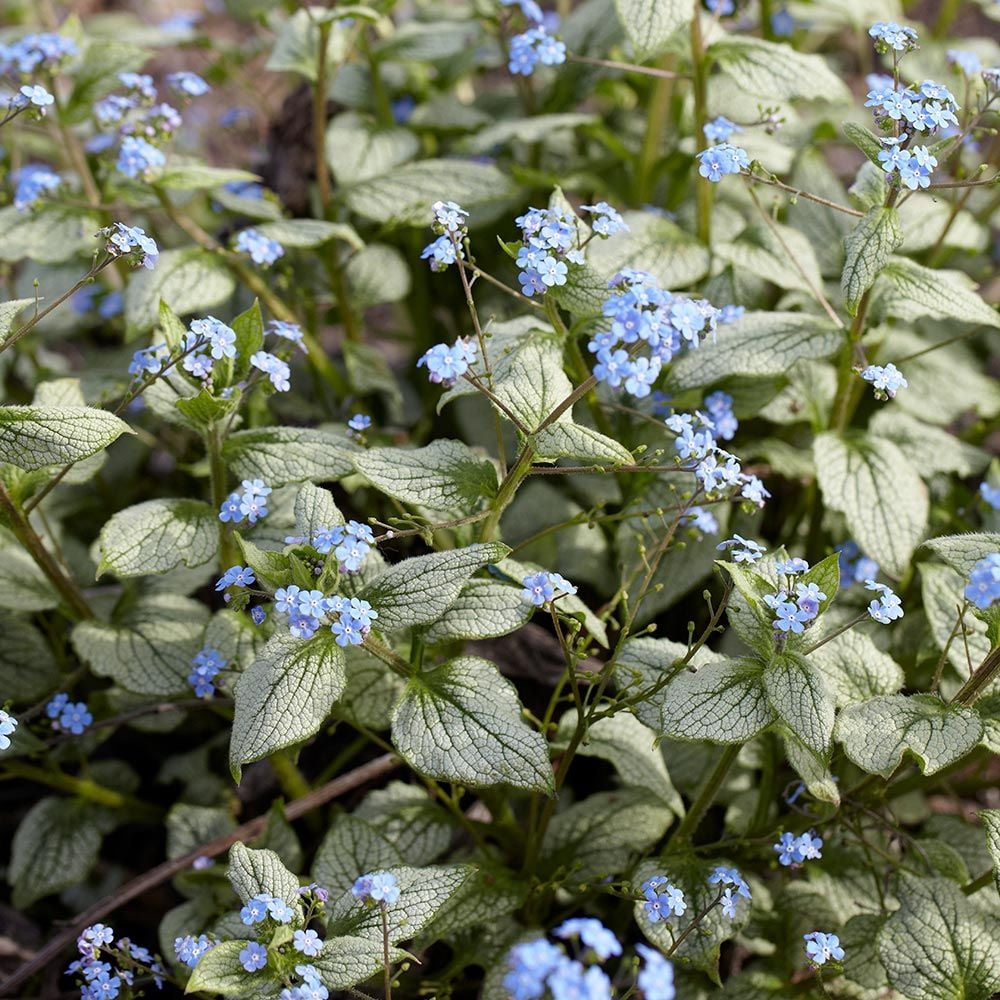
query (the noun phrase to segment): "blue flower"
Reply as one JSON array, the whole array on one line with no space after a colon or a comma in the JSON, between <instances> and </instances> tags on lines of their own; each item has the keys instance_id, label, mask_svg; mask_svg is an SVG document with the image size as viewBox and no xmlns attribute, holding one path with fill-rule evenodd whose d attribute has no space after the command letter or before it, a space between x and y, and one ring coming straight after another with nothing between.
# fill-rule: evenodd
<instances>
[{"instance_id":1,"label":"blue flower","mask_svg":"<svg viewBox=\"0 0 1000 1000\"><path fill-rule=\"evenodd\" d=\"M810 619L807 612L802 611L794 604L790 602L782 602L777 604L775 611L776 617L772 623L775 629L784 632L790 632L794 634L802 634L806 624Z\"/></svg>"},{"instance_id":2,"label":"blue flower","mask_svg":"<svg viewBox=\"0 0 1000 1000\"><path fill-rule=\"evenodd\" d=\"M270 266L286 253L280 243L263 235L257 230L249 227L238 234L234 248L236 252L247 254L254 263L263 266Z\"/></svg>"},{"instance_id":3,"label":"blue flower","mask_svg":"<svg viewBox=\"0 0 1000 1000\"><path fill-rule=\"evenodd\" d=\"M816 931L804 935L807 954L814 965L819 966L831 960L840 962L845 956L845 952L840 946L839 936Z\"/></svg>"},{"instance_id":4,"label":"blue flower","mask_svg":"<svg viewBox=\"0 0 1000 1000\"><path fill-rule=\"evenodd\" d=\"M611 1000L611 984L606 974L596 966L586 968L577 961L564 961L548 976L548 985L554 1000Z\"/></svg>"},{"instance_id":5,"label":"blue flower","mask_svg":"<svg viewBox=\"0 0 1000 1000\"><path fill-rule=\"evenodd\" d=\"M0 751L9 749L11 745L11 741L9 737L13 735L19 724L18 720L5 711L0 710Z\"/></svg>"},{"instance_id":6,"label":"blue flower","mask_svg":"<svg viewBox=\"0 0 1000 1000\"><path fill-rule=\"evenodd\" d=\"M993 486L985 481L979 485L979 494L986 503L995 510L1000 510L1000 487Z\"/></svg>"},{"instance_id":7,"label":"blue flower","mask_svg":"<svg viewBox=\"0 0 1000 1000\"><path fill-rule=\"evenodd\" d=\"M676 1000L673 965L658 951L642 943L638 943L635 950L645 961L637 977L637 984L642 993L644 1000Z\"/></svg>"},{"instance_id":8,"label":"blue flower","mask_svg":"<svg viewBox=\"0 0 1000 1000\"><path fill-rule=\"evenodd\" d=\"M548 33L544 26L539 25L521 34L513 36L510 41L508 68L512 74L531 75L538 64L553 66L566 62L566 47L562 42Z\"/></svg>"},{"instance_id":9,"label":"blue flower","mask_svg":"<svg viewBox=\"0 0 1000 1000\"><path fill-rule=\"evenodd\" d=\"M901 600L888 586L877 583L874 579L869 579L865 581L866 589L877 592L879 596L869 604L868 611L871 618L881 624L888 624L893 620L903 617L904 613L901 604Z\"/></svg>"},{"instance_id":10,"label":"blue flower","mask_svg":"<svg viewBox=\"0 0 1000 1000\"><path fill-rule=\"evenodd\" d=\"M743 131L741 127L724 116L719 116L712 121L706 124L703 128L705 138L712 142L727 142L730 137L734 134Z\"/></svg>"},{"instance_id":11,"label":"blue flower","mask_svg":"<svg viewBox=\"0 0 1000 1000\"><path fill-rule=\"evenodd\" d=\"M283 392L290 391L290 369L287 363L271 353L261 350L251 355L250 360L251 365L261 371L265 372L276 391Z\"/></svg>"},{"instance_id":12,"label":"blue flower","mask_svg":"<svg viewBox=\"0 0 1000 1000\"><path fill-rule=\"evenodd\" d=\"M122 140L116 165L118 170L131 180L141 176L148 179L159 169L165 165L166 159L163 153L144 139L134 136L126 136Z\"/></svg>"},{"instance_id":13,"label":"blue flower","mask_svg":"<svg viewBox=\"0 0 1000 1000\"><path fill-rule=\"evenodd\" d=\"M47 717L53 720L57 720L70 700L67 692L59 692L50 700L45 709Z\"/></svg>"},{"instance_id":14,"label":"blue flower","mask_svg":"<svg viewBox=\"0 0 1000 1000\"><path fill-rule=\"evenodd\" d=\"M220 507L219 517L220 521L224 522L238 523L242 521L245 515L240 509L241 501L241 495L237 492L233 492L227 498Z\"/></svg>"},{"instance_id":15,"label":"blue flower","mask_svg":"<svg viewBox=\"0 0 1000 1000\"><path fill-rule=\"evenodd\" d=\"M738 894L748 900L752 899L748 885L736 869L717 866L707 880L709 884L716 885L730 886L736 890Z\"/></svg>"},{"instance_id":16,"label":"blue flower","mask_svg":"<svg viewBox=\"0 0 1000 1000\"><path fill-rule=\"evenodd\" d=\"M91 980L85 992L80 996L86 996L88 1000L113 1000L120 995L121 979L117 976L113 976L107 971L102 970L96 977Z\"/></svg>"},{"instance_id":17,"label":"blue flower","mask_svg":"<svg viewBox=\"0 0 1000 1000\"><path fill-rule=\"evenodd\" d=\"M861 372L861 376L864 380L869 382L874 386L876 398L882 399L893 398L900 389L908 387L908 382L893 364L889 363L885 366L869 365Z\"/></svg>"},{"instance_id":18,"label":"blue flower","mask_svg":"<svg viewBox=\"0 0 1000 1000\"><path fill-rule=\"evenodd\" d=\"M197 337L202 339L209 344L212 358L219 360L225 357L236 358L236 332L221 321L211 316L202 319L193 320L190 326L190 332Z\"/></svg>"},{"instance_id":19,"label":"blue flower","mask_svg":"<svg viewBox=\"0 0 1000 1000\"><path fill-rule=\"evenodd\" d=\"M268 894L258 894L248 901L246 905L241 909L240 914L241 919L244 924L250 926L263 921L266 917L268 913L268 905L272 897Z\"/></svg>"},{"instance_id":20,"label":"blue flower","mask_svg":"<svg viewBox=\"0 0 1000 1000\"><path fill-rule=\"evenodd\" d=\"M286 340L290 341L300 348L304 352L308 352L304 342L304 335L300 326L296 323L276 320L272 320L268 325L267 332Z\"/></svg>"},{"instance_id":21,"label":"blue flower","mask_svg":"<svg viewBox=\"0 0 1000 1000\"><path fill-rule=\"evenodd\" d=\"M537 939L514 946L508 954L507 961L509 969L503 980L503 986L513 1000L537 1000L545 993L547 977L568 959L560 948L543 938Z\"/></svg>"},{"instance_id":22,"label":"blue flower","mask_svg":"<svg viewBox=\"0 0 1000 1000\"><path fill-rule=\"evenodd\" d=\"M629 228L620 213L605 201L600 201L593 205L581 205L582 209L591 213L595 216L591 224L593 231L602 237L606 238L621 232L628 232Z\"/></svg>"},{"instance_id":23,"label":"blue flower","mask_svg":"<svg viewBox=\"0 0 1000 1000\"><path fill-rule=\"evenodd\" d=\"M427 366L430 381L437 384L442 384L449 387L469 371L469 367L477 359L478 349L476 343L459 338L453 345L437 344L425 353L417 362L417 367Z\"/></svg>"},{"instance_id":24,"label":"blue flower","mask_svg":"<svg viewBox=\"0 0 1000 1000\"><path fill-rule=\"evenodd\" d=\"M19 93L27 102L36 107L43 109L54 103L54 97L43 87L39 85L25 85L20 88Z\"/></svg>"},{"instance_id":25,"label":"blue flower","mask_svg":"<svg viewBox=\"0 0 1000 1000\"><path fill-rule=\"evenodd\" d=\"M577 588L559 574L540 571L524 577L522 581L523 589L521 593L522 600L535 606L540 607L557 596L558 590L558 596L573 595L577 594Z\"/></svg>"},{"instance_id":26,"label":"blue flower","mask_svg":"<svg viewBox=\"0 0 1000 1000\"><path fill-rule=\"evenodd\" d=\"M140 265L148 269L153 269L158 259L158 249L154 240L138 227L129 227L117 221L110 227L104 229L100 232L108 237L107 252L115 256L129 256L134 264Z\"/></svg>"},{"instance_id":27,"label":"blue flower","mask_svg":"<svg viewBox=\"0 0 1000 1000\"><path fill-rule=\"evenodd\" d=\"M247 972L254 972L263 969L267 963L268 957L266 948L261 944L254 942L250 942L239 954L240 963Z\"/></svg>"},{"instance_id":28,"label":"blue flower","mask_svg":"<svg viewBox=\"0 0 1000 1000\"><path fill-rule=\"evenodd\" d=\"M718 532L719 528L718 521L712 513L696 506L690 509L685 516L689 519L692 526L704 534L714 534Z\"/></svg>"},{"instance_id":29,"label":"blue flower","mask_svg":"<svg viewBox=\"0 0 1000 1000\"><path fill-rule=\"evenodd\" d=\"M181 71L166 75L166 81L169 87L177 94L186 97L195 97L202 96L210 91L210 86L197 74L187 71Z\"/></svg>"},{"instance_id":30,"label":"blue flower","mask_svg":"<svg viewBox=\"0 0 1000 1000\"><path fill-rule=\"evenodd\" d=\"M268 912L272 919L281 924L285 924L290 922L294 915L292 909L283 899L272 897L267 902Z\"/></svg>"},{"instance_id":31,"label":"blue flower","mask_svg":"<svg viewBox=\"0 0 1000 1000\"><path fill-rule=\"evenodd\" d=\"M981 610L987 610L1000 599L1000 552L995 552L976 562L970 575L970 580L964 590L964 595L973 605Z\"/></svg>"},{"instance_id":32,"label":"blue flower","mask_svg":"<svg viewBox=\"0 0 1000 1000\"><path fill-rule=\"evenodd\" d=\"M93 717L84 702L67 703L63 708L58 720L59 728L75 735L81 735L84 731L93 721Z\"/></svg>"},{"instance_id":33,"label":"blue flower","mask_svg":"<svg viewBox=\"0 0 1000 1000\"><path fill-rule=\"evenodd\" d=\"M697 153L696 158L700 161L699 174L703 177L714 183L721 181L722 177L729 174L738 174L741 170L749 169L750 163L749 155L741 148L725 142Z\"/></svg>"},{"instance_id":34,"label":"blue flower","mask_svg":"<svg viewBox=\"0 0 1000 1000\"><path fill-rule=\"evenodd\" d=\"M259 606L255 606L251 608L250 613L251 618L254 623L259 626L266 620L267 614L263 608Z\"/></svg>"},{"instance_id":35,"label":"blue flower","mask_svg":"<svg viewBox=\"0 0 1000 1000\"><path fill-rule=\"evenodd\" d=\"M269 512L264 498L248 493L244 493L240 500L240 513L247 518L250 524L255 524L257 520L266 517Z\"/></svg>"},{"instance_id":36,"label":"blue flower","mask_svg":"<svg viewBox=\"0 0 1000 1000\"><path fill-rule=\"evenodd\" d=\"M193 668L187 678L188 683L193 687L196 697L207 698L212 696L216 688L214 679L225 666L226 661L218 651L206 646L191 660Z\"/></svg>"},{"instance_id":37,"label":"blue flower","mask_svg":"<svg viewBox=\"0 0 1000 1000\"><path fill-rule=\"evenodd\" d=\"M552 931L553 935L564 940L579 936L581 943L592 950L603 961L613 956L622 955L622 946L614 934L595 918L571 918Z\"/></svg>"},{"instance_id":38,"label":"blue flower","mask_svg":"<svg viewBox=\"0 0 1000 1000\"><path fill-rule=\"evenodd\" d=\"M215 944L206 934L201 934L197 938L191 935L175 938L174 947L178 960L193 969L205 953L213 948Z\"/></svg>"},{"instance_id":39,"label":"blue flower","mask_svg":"<svg viewBox=\"0 0 1000 1000\"><path fill-rule=\"evenodd\" d=\"M655 356L651 358L641 357L630 363L629 369L624 382L624 390L637 398L644 398L650 394L652 384L660 374L661 366L660 359Z\"/></svg>"},{"instance_id":40,"label":"blue flower","mask_svg":"<svg viewBox=\"0 0 1000 1000\"><path fill-rule=\"evenodd\" d=\"M798 575L807 572L809 568L809 564L806 560L797 557L784 561L780 561L775 564L776 573L789 576ZM822 599L826 599L824 594ZM815 586L814 584L809 586Z\"/></svg>"},{"instance_id":41,"label":"blue flower","mask_svg":"<svg viewBox=\"0 0 1000 1000\"><path fill-rule=\"evenodd\" d=\"M955 66L967 77L973 77L978 75L982 70L982 64L979 57L976 53L970 51L954 49L949 49L947 52L947 58L950 63Z\"/></svg>"},{"instance_id":42,"label":"blue flower","mask_svg":"<svg viewBox=\"0 0 1000 1000\"><path fill-rule=\"evenodd\" d=\"M455 243L449 235L445 234L439 236L424 248L421 254L421 259L430 259L431 270L435 272L442 272L459 259L464 259L464 254L461 245Z\"/></svg>"},{"instance_id":43,"label":"blue flower","mask_svg":"<svg viewBox=\"0 0 1000 1000\"><path fill-rule=\"evenodd\" d=\"M734 562L757 563L765 552L765 548L755 541L744 538L735 533L731 538L720 543L715 547L720 551L730 549Z\"/></svg>"},{"instance_id":44,"label":"blue flower","mask_svg":"<svg viewBox=\"0 0 1000 1000\"><path fill-rule=\"evenodd\" d=\"M14 202L15 209L19 212L24 211L39 201L44 193L56 190L62 183L61 177L47 166L40 164L27 164L12 174L12 179L15 183Z\"/></svg>"},{"instance_id":45,"label":"blue flower","mask_svg":"<svg viewBox=\"0 0 1000 1000\"><path fill-rule=\"evenodd\" d=\"M783 833L778 842L772 846L778 856L778 861L782 866L791 867L798 867L806 860L821 858L822 838L815 836L813 830L796 836L789 832Z\"/></svg>"},{"instance_id":46,"label":"blue flower","mask_svg":"<svg viewBox=\"0 0 1000 1000\"><path fill-rule=\"evenodd\" d=\"M349 430L359 435L372 426L372 417L362 414L355 414L349 419L348 424Z\"/></svg>"},{"instance_id":47,"label":"blue flower","mask_svg":"<svg viewBox=\"0 0 1000 1000\"><path fill-rule=\"evenodd\" d=\"M239 586L248 587L253 584L256 580L253 570L249 566L245 567L237 565L227 570L217 582L215 588L216 591L221 591L230 586Z\"/></svg>"},{"instance_id":48,"label":"blue flower","mask_svg":"<svg viewBox=\"0 0 1000 1000\"><path fill-rule=\"evenodd\" d=\"M444 233L464 233L467 229L467 220L470 214L453 201L436 201L432 206L434 226L437 231Z\"/></svg>"},{"instance_id":49,"label":"blue flower","mask_svg":"<svg viewBox=\"0 0 1000 1000\"><path fill-rule=\"evenodd\" d=\"M362 876L356 880L352 888L352 894L355 898L363 901L372 900L389 904L394 904L399 900L401 891L396 878L392 873L385 871L377 871Z\"/></svg>"},{"instance_id":50,"label":"blue flower","mask_svg":"<svg viewBox=\"0 0 1000 1000\"><path fill-rule=\"evenodd\" d=\"M644 911L650 922L655 923L661 920L667 920L671 915L682 916L688 907L683 891L679 888L672 885L665 876L653 876L641 885L641 889L645 897Z\"/></svg>"},{"instance_id":51,"label":"blue flower","mask_svg":"<svg viewBox=\"0 0 1000 1000\"><path fill-rule=\"evenodd\" d=\"M311 929L305 930L296 930L293 935L293 947L298 951L310 957L318 956L321 952L322 948L322 944L316 931Z\"/></svg>"},{"instance_id":52,"label":"blue flower","mask_svg":"<svg viewBox=\"0 0 1000 1000\"><path fill-rule=\"evenodd\" d=\"M783 7L771 14L771 26L772 34L776 37L788 37L793 34L795 26L795 21L793 17L787 9Z\"/></svg>"},{"instance_id":53,"label":"blue flower","mask_svg":"<svg viewBox=\"0 0 1000 1000\"><path fill-rule=\"evenodd\" d=\"M868 33L875 41L875 47L879 52L884 53L890 50L901 52L909 51L917 47L918 36L914 29L907 26L902 26L895 22L877 22L870 27Z\"/></svg>"}]
</instances>

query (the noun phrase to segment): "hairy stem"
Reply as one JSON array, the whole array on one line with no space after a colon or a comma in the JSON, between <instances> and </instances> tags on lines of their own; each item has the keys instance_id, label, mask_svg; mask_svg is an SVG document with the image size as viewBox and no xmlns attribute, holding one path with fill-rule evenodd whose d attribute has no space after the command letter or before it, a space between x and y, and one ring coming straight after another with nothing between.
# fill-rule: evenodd
<instances>
[{"instance_id":1,"label":"hairy stem","mask_svg":"<svg viewBox=\"0 0 1000 1000\"><path fill-rule=\"evenodd\" d=\"M735 744L726 747L716 765L706 779L683 819L671 837L671 843L684 844L689 842L703 819L704 815L713 803L741 749L742 744Z\"/></svg>"}]
</instances>

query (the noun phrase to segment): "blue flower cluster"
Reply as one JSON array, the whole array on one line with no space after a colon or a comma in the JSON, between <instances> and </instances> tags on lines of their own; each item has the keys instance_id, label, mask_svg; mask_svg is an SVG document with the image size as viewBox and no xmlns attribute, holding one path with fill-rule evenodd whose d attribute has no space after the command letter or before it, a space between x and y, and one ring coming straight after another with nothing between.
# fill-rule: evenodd
<instances>
[{"instance_id":1,"label":"blue flower cluster","mask_svg":"<svg viewBox=\"0 0 1000 1000\"><path fill-rule=\"evenodd\" d=\"M279 1000L327 1000L329 992L322 983L319 973L314 966L303 964L295 966L296 974L302 978L303 982L296 986L284 988L279 995Z\"/></svg>"},{"instance_id":2,"label":"blue flower cluster","mask_svg":"<svg viewBox=\"0 0 1000 1000\"><path fill-rule=\"evenodd\" d=\"M234 248L236 252L248 255L254 263L266 267L271 265L284 255L285 251L282 245L277 241L267 237L254 228L248 228L240 232L237 236Z\"/></svg>"},{"instance_id":3,"label":"blue flower cluster","mask_svg":"<svg viewBox=\"0 0 1000 1000\"><path fill-rule=\"evenodd\" d=\"M84 929L77 939L77 949L80 957L69 965L64 974L77 977L81 1000L115 1000L121 993L123 986L132 988L138 975L151 975L157 989L162 990L164 970L159 958L144 947L134 944L126 937L114 942L114 928L98 923ZM112 960L102 960L102 953Z\"/></svg>"},{"instance_id":4,"label":"blue flower cluster","mask_svg":"<svg viewBox=\"0 0 1000 1000\"><path fill-rule=\"evenodd\" d=\"M394 905L400 898L401 890L395 875L387 871L375 871L361 876L354 882L351 891L355 899L364 902L372 902L377 904Z\"/></svg>"},{"instance_id":5,"label":"blue flower cluster","mask_svg":"<svg viewBox=\"0 0 1000 1000\"><path fill-rule=\"evenodd\" d=\"M662 920L667 920L672 916L682 917L687 908L687 904L684 893L680 888L673 886L665 876L653 876L642 884L641 889L645 898L644 911L650 923L656 923Z\"/></svg>"},{"instance_id":6,"label":"blue flower cluster","mask_svg":"<svg viewBox=\"0 0 1000 1000\"><path fill-rule=\"evenodd\" d=\"M537 65L556 66L566 62L567 51L565 44L549 32L544 24L538 22L535 26L520 34L513 36L510 41L508 61L508 69L512 74L528 76L532 74Z\"/></svg>"},{"instance_id":7,"label":"blue flower cluster","mask_svg":"<svg viewBox=\"0 0 1000 1000\"><path fill-rule=\"evenodd\" d=\"M304 591L294 584L275 591L275 613L287 619L290 633L296 638L307 639L312 637L329 616L336 615L337 619L330 624L330 630L339 646L361 645L379 615L366 600L356 598L347 598L337 595L328 598L319 590Z\"/></svg>"},{"instance_id":8,"label":"blue flower cluster","mask_svg":"<svg viewBox=\"0 0 1000 1000\"><path fill-rule=\"evenodd\" d=\"M62 61L78 54L78 48L75 42L58 34L46 32L26 35L11 44L0 44L0 75L25 77L39 71L50 73L57 71Z\"/></svg>"},{"instance_id":9,"label":"blue flower cluster","mask_svg":"<svg viewBox=\"0 0 1000 1000\"><path fill-rule=\"evenodd\" d=\"M708 878L708 884L722 886L719 900L723 914L730 919L736 919L738 899L742 898L749 902L751 898L750 889L737 869L718 866Z\"/></svg>"},{"instance_id":10,"label":"blue flower cluster","mask_svg":"<svg viewBox=\"0 0 1000 1000\"><path fill-rule=\"evenodd\" d=\"M778 855L778 861L782 866L796 868L800 866L807 860L820 859L822 855L823 840L812 829L798 836L788 832L783 833L773 848Z\"/></svg>"},{"instance_id":11,"label":"blue flower cluster","mask_svg":"<svg viewBox=\"0 0 1000 1000\"><path fill-rule=\"evenodd\" d=\"M630 231L628 226L619 212L605 201L600 201L592 205L581 205L582 209L594 216L591 226L594 233L603 238L607 238L621 232Z\"/></svg>"},{"instance_id":12,"label":"blue flower cluster","mask_svg":"<svg viewBox=\"0 0 1000 1000\"><path fill-rule=\"evenodd\" d=\"M702 340L716 331L719 311L706 300L697 300L675 295L660 288L652 275L644 271L627 268L613 276L608 283L612 291L602 306L603 317L610 322L610 328L594 334L587 346L597 361L592 374L611 388L624 387L625 391L637 398L647 397L663 366L685 349L697 347ZM638 351L644 343L650 355L639 355Z\"/></svg>"},{"instance_id":13,"label":"blue flower cluster","mask_svg":"<svg viewBox=\"0 0 1000 1000\"><path fill-rule=\"evenodd\" d=\"M243 493L236 491L230 494L220 508L219 517L220 521L236 524L246 519L251 525L268 515L267 498L273 491L259 479L241 481Z\"/></svg>"},{"instance_id":14,"label":"blue flower cluster","mask_svg":"<svg viewBox=\"0 0 1000 1000\"><path fill-rule=\"evenodd\" d=\"M517 253L515 262L520 271L518 277L521 293L528 297L545 293L549 288L566 284L568 276L568 263L583 264L585 259L579 239L578 220L571 212L558 208L530 209L515 219L515 223L521 228L522 244Z\"/></svg>"},{"instance_id":15,"label":"blue flower cluster","mask_svg":"<svg viewBox=\"0 0 1000 1000\"><path fill-rule=\"evenodd\" d=\"M881 624L888 624L892 621L901 618L904 614L901 604L901 599L886 585L878 583L874 579L865 580L865 589L878 593L878 597L871 601L867 610L871 619Z\"/></svg>"},{"instance_id":16,"label":"blue flower cluster","mask_svg":"<svg viewBox=\"0 0 1000 1000\"><path fill-rule=\"evenodd\" d=\"M827 595L821 591L816 583L799 583L794 584L794 600L789 599L790 596L784 588L771 595L766 595L763 599L765 604L775 612L775 619L771 622L777 634L802 634L805 630L818 616L821 602L827 599Z\"/></svg>"},{"instance_id":17,"label":"blue flower cluster","mask_svg":"<svg viewBox=\"0 0 1000 1000\"><path fill-rule=\"evenodd\" d=\"M882 54L892 51L899 53L904 53L918 48L918 37L915 30L907 26L902 26L895 22L877 22L870 27L868 33L874 40L876 50Z\"/></svg>"},{"instance_id":18,"label":"blue flower cluster","mask_svg":"<svg viewBox=\"0 0 1000 1000\"><path fill-rule=\"evenodd\" d=\"M231 567L216 581L215 590L220 592L232 586L248 587L257 581L252 567L235 565Z\"/></svg>"},{"instance_id":19,"label":"blue flower cluster","mask_svg":"<svg viewBox=\"0 0 1000 1000\"><path fill-rule=\"evenodd\" d=\"M559 574L542 571L524 576L522 582L523 588L521 595L524 601L538 607L564 596L577 594L577 588Z\"/></svg>"},{"instance_id":20,"label":"blue flower cluster","mask_svg":"<svg viewBox=\"0 0 1000 1000\"><path fill-rule=\"evenodd\" d=\"M52 720L52 726L54 730L80 736L93 722L93 717L85 702L72 703L69 699L69 693L61 692L55 695L46 706L46 716Z\"/></svg>"},{"instance_id":21,"label":"blue flower cluster","mask_svg":"<svg viewBox=\"0 0 1000 1000\"><path fill-rule=\"evenodd\" d=\"M839 570L841 583L845 585L852 583L862 583L878 575L880 568L877 562L861 553L859 546L853 540L849 540L834 547L839 554Z\"/></svg>"},{"instance_id":22,"label":"blue flower cluster","mask_svg":"<svg viewBox=\"0 0 1000 1000\"><path fill-rule=\"evenodd\" d=\"M747 539L737 533L720 543L716 547L718 551L728 551L734 562L739 563L753 564L759 561L767 550L755 540Z\"/></svg>"},{"instance_id":23,"label":"blue flower cluster","mask_svg":"<svg viewBox=\"0 0 1000 1000\"><path fill-rule=\"evenodd\" d=\"M882 400L893 398L900 389L908 387L908 382L894 364L890 363L884 366L869 365L861 373L862 379L873 384L875 397Z\"/></svg>"},{"instance_id":24,"label":"blue flower cluster","mask_svg":"<svg viewBox=\"0 0 1000 1000\"><path fill-rule=\"evenodd\" d=\"M141 178L149 180L166 165L166 158L162 151L142 137L126 136L122 139L116 165L118 170L127 177L131 179Z\"/></svg>"},{"instance_id":25,"label":"blue flower cluster","mask_svg":"<svg viewBox=\"0 0 1000 1000\"><path fill-rule=\"evenodd\" d=\"M431 383L440 384L447 388L453 386L459 377L466 375L471 365L475 363L478 355L478 347L474 341L459 338L450 346L443 343L435 345L422 355L417 363L417 367L426 366Z\"/></svg>"},{"instance_id":26,"label":"blue flower cluster","mask_svg":"<svg viewBox=\"0 0 1000 1000\"><path fill-rule=\"evenodd\" d=\"M107 238L106 250L111 256L127 258L131 264L152 270L158 261L158 247L154 240L146 234L144 230L138 227L129 227L119 221L98 232Z\"/></svg>"},{"instance_id":27,"label":"blue flower cluster","mask_svg":"<svg viewBox=\"0 0 1000 1000\"><path fill-rule=\"evenodd\" d=\"M837 935L816 931L803 935L806 943L806 952L811 962L818 967L829 961L842 961L845 956L844 950L840 945L840 941Z\"/></svg>"},{"instance_id":28,"label":"blue flower cluster","mask_svg":"<svg viewBox=\"0 0 1000 1000\"><path fill-rule=\"evenodd\" d=\"M26 164L12 174L12 179L15 185L14 200L15 209L19 212L23 212L38 202L45 193L56 190L62 183L61 177L48 166L41 164Z\"/></svg>"},{"instance_id":29,"label":"blue flower cluster","mask_svg":"<svg viewBox=\"0 0 1000 1000\"><path fill-rule=\"evenodd\" d=\"M252 366L267 375L268 379L275 391L280 392L286 392L290 390L290 377L291 371L289 365L283 359L269 352L261 350L251 355L249 360Z\"/></svg>"},{"instance_id":30,"label":"blue flower cluster","mask_svg":"<svg viewBox=\"0 0 1000 1000\"><path fill-rule=\"evenodd\" d=\"M699 174L711 182L716 183L720 182L723 176L739 173L750 168L750 160L749 155L743 148L724 142L696 153L696 157L699 161Z\"/></svg>"},{"instance_id":31,"label":"blue flower cluster","mask_svg":"<svg viewBox=\"0 0 1000 1000\"><path fill-rule=\"evenodd\" d=\"M421 259L430 259L431 271L440 272L457 261L466 259L461 241L468 235L467 222L469 213L453 201L444 202L438 201L432 205L433 222L432 227L438 237L425 247L421 255Z\"/></svg>"},{"instance_id":32,"label":"blue flower cluster","mask_svg":"<svg viewBox=\"0 0 1000 1000\"><path fill-rule=\"evenodd\" d=\"M744 473L738 457L719 445L716 433L716 418L698 410L694 414L678 413L666 418L665 424L675 435L675 447L683 467L692 471L700 487L709 498L717 498L737 489L742 498L762 508L771 495L757 475ZM726 394L716 394L710 397L724 430L734 430L735 418L722 397ZM722 542L719 550L730 547L731 542ZM741 539L741 549L745 549L748 543ZM744 561L737 554L736 561Z\"/></svg>"},{"instance_id":33,"label":"blue flower cluster","mask_svg":"<svg viewBox=\"0 0 1000 1000\"><path fill-rule=\"evenodd\" d=\"M196 967L201 958L219 943L208 935L204 933L197 936L189 935L175 938L174 943L175 954L178 960L190 968Z\"/></svg>"},{"instance_id":34,"label":"blue flower cluster","mask_svg":"<svg viewBox=\"0 0 1000 1000\"><path fill-rule=\"evenodd\" d=\"M332 551L338 560L341 572L353 573L358 571L375 541L374 534L369 526L352 519L345 524L331 527L321 527L316 533L312 541L313 547L320 553L325 555Z\"/></svg>"},{"instance_id":35,"label":"blue flower cluster","mask_svg":"<svg viewBox=\"0 0 1000 1000\"><path fill-rule=\"evenodd\" d=\"M10 736L14 734L19 724L17 719L5 711L0 710L0 751L8 750L11 745Z\"/></svg>"},{"instance_id":36,"label":"blue flower cluster","mask_svg":"<svg viewBox=\"0 0 1000 1000\"><path fill-rule=\"evenodd\" d=\"M734 134L744 131L741 127L724 116L719 116L712 121L705 124L703 130L706 139L713 143L726 143Z\"/></svg>"},{"instance_id":37,"label":"blue flower cluster","mask_svg":"<svg viewBox=\"0 0 1000 1000\"><path fill-rule=\"evenodd\" d=\"M973 605L981 610L987 610L995 603L1000 601L1000 552L995 552L976 562L970 576L970 581L964 589L964 595Z\"/></svg>"},{"instance_id":38,"label":"blue flower cluster","mask_svg":"<svg viewBox=\"0 0 1000 1000\"><path fill-rule=\"evenodd\" d=\"M227 662L220 652L206 645L193 658L191 662L193 668L186 679L194 690L196 697L203 698L210 698L218 687L214 679L224 668Z\"/></svg>"}]
</instances>

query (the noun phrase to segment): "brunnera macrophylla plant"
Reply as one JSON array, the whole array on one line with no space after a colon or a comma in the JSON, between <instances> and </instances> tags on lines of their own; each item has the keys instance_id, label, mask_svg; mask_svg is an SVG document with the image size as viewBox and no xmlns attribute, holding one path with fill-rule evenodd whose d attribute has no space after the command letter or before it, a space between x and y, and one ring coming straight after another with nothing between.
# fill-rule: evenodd
<instances>
[{"instance_id":1,"label":"brunnera macrophylla plant","mask_svg":"<svg viewBox=\"0 0 1000 1000\"><path fill-rule=\"evenodd\" d=\"M278 998L473 996L530 1000L819 997L986 1000L1000 990L1000 804L995 795L1000 726L1000 466L994 458L1000 394L986 367L1000 330L994 282L1000 48L989 38L995 7L968 4L979 38L953 36L958 5L944 4L931 28L907 20L899 5L650 0L399 5L385 0L366 6L233 5L150 24L147 11L79 18L56 4L14 11L1 36L0 346L0 766L11 846L5 873L19 917L0 995L111 998L154 994Z\"/></svg>"}]
</instances>

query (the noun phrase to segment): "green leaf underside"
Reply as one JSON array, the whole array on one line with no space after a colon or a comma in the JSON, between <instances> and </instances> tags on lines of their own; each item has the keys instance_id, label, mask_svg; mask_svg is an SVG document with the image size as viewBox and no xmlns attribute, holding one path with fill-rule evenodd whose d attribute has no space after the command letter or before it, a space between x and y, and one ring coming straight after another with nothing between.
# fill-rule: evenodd
<instances>
[{"instance_id":1,"label":"green leaf underside","mask_svg":"<svg viewBox=\"0 0 1000 1000\"><path fill-rule=\"evenodd\" d=\"M483 659L463 657L413 676L392 718L393 743L410 765L430 777L478 788L502 784L529 790L549 790L553 785L547 745L543 737L523 720L515 688L501 676L495 665Z\"/></svg>"}]
</instances>

